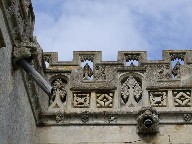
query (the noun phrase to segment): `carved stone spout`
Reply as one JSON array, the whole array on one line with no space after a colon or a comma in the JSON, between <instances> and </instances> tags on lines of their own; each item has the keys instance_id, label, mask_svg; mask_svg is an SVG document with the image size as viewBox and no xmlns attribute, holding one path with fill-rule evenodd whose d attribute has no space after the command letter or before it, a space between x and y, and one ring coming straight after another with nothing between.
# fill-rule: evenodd
<instances>
[{"instance_id":1,"label":"carved stone spout","mask_svg":"<svg viewBox=\"0 0 192 144\"><path fill-rule=\"evenodd\" d=\"M150 107L144 107L146 108L142 108L139 112L138 115L139 113L137 120L137 129L139 134L150 134L157 133L159 130L159 120L158 115L156 110Z\"/></svg>"}]
</instances>

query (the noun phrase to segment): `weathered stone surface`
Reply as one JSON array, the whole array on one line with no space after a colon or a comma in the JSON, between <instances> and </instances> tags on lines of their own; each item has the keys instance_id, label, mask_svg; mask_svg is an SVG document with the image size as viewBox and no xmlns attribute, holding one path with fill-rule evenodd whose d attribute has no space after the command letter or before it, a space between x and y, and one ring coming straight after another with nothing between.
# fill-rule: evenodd
<instances>
[{"instance_id":1,"label":"weathered stone surface","mask_svg":"<svg viewBox=\"0 0 192 144\"><path fill-rule=\"evenodd\" d=\"M136 127L134 126L127 126L123 125L125 126L78 126L80 127L75 126L53 127L51 127L37 128L38 135L37 138L38 144L83 144L115 144L124 144L128 143L139 144L148 144L146 143L155 144L188 144L192 143L190 133L191 135L192 129L191 125L172 125L160 126L160 131L161 132L156 135L138 135L136 132Z\"/></svg>"},{"instance_id":2,"label":"weathered stone surface","mask_svg":"<svg viewBox=\"0 0 192 144\"><path fill-rule=\"evenodd\" d=\"M64 115L63 124L82 124L77 115L80 115L86 111L88 112L89 118L88 124L101 124L106 125L107 123L105 119L108 115L113 114L117 115L117 119L116 124L136 124L136 120L131 119L124 120L126 114L132 115L132 117L136 118L135 114L143 107L154 106L162 117L160 123L170 123L167 113L171 115L175 113L175 114L179 115L178 119L173 119L171 123L183 123L183 119L182 116L184 112L190 112L192 110L191 105L191 90L192 86L190 78L190 74L191 66L189 63L191 50L175 51L166 50L168 51L163 51L163 60L157 60L155 61L147 60L146 56L146 52L140 51L125 51L119 52L117 61L110 61L106 62L101 60L101 52L97 51L86 51L74 52L74 57L73 61L59 62L57 57L57 53L45 53L44 60L49 63L49 67L44 67L47 78L52 82L56 79L61 78L65 79L66 91L67 95L66 100L63 104L62 109L55 109L55 112L63 111ZM51 125L55 123L52 114L45 109L44 108L45 118L45 125ZM184 64L182 65L177 70L170 64L176 59L184 60ZM137 66L133 64L127 66L125 63L132 60L139 61ZM101 119L94 119L94 117L102 115L100 114L104 113ZM43 107L50 107L44 103ZM88 70L85 70L85 66L87 66ZM66 71L66 67L71 68ZM175 71L174 75L172 75L172 71ZM89 75L90 71L92 75Z\"/></svg>"},{"instance_id":3,"label":"weathered stone surface","mask_svg":"<svg viewBox=\"0 0 192 144\"><path fill-rule=\"evenodd\" d=\"M44 60L50 64L44 68L46 77L50 79L50 83L59 78L65 79L66 83L65 89L67 93L66 100L63 104L62 109L58 108L51 113L47 110L51 107L44 103L43 108L44 125L50 127L38 128L38 133L41 133L37 140L40 143L178 143L192 143L184 129L178 129L179 126L187 128L190 132L190 128L185 125L191 126L192 122L191 117L191 92L192 86L190 72L191 71L190 58L191 50L177 51L172 51L168 50L163 52L163 60L150 61L146 57L146 52L139 52L135 51L129 52L119 52L117 61L110 61L106 62L101 59L101 52L74 52L74 57L73 61L62 62L58 62L57 53L45 53ZM155 124L156 129L149 132L145 129L143 133L137 130L138 119L138 112L144 107L150 106L154 107L157 112L154 116L159 118L156 126ZM185 63L179 66L179 69L173 68L171 63L176 59L179 59ZM86 71L82 64L86 62L94 76L88 75L90 71ZM128 65L125 63L132 60L138 61L138 65L133 64ZM185 137L180 139L174 136L184 132ZM53 131L58 131L65 134L61 137L57 132L52 136ZM70 138L69 134L78 132ZM115 129L119 127L123 128L121 130ZM90 131L95 128L97 131ZM169 129L169 133L165 133ZM149 134L153 132L157 134ZM83 132L86 136L82 136ZM140 124L142 125L142 120ZM103 137L99 135L104 135ZM174 74L172 75L173 70Z\"/></svg>"},{"instance_id":4,"label":"weathered stone surface","mask_svg":"<svg viewBox=\"0 0 192 144\"><path fill-rule=\"evenodd\" d=\"M119 51L117 61L102 61L102 51L75 51L73 61L58 62L57 52L49 52L43 53L37 41L33 35L34 19L34 15L31 2L30 0L0 0L0 77L1 81L0 86L0 143L4 144L62 144L85 143L89 144L94 143L121 143L153 143L157 144L168 143L192 143L190 135L192 131L192 79L191 75L192 67L192 50L167 50L163 51L163 60L147 60L147 52L143 51ZM47 96L36 84L33 79L24 72L18 65L16 67L16 61L25 58L52 86L52 96Z\"/></svg>"},{"instance_id":5,"label":"weathered stone surface","mask_svg":"<svg viewBox=\"0 0 192 144\"><path fill-rule=\"evenodd\" d=\"M3 47L0 48L0 62L1 60L0 69L0 81L1 79L0 86L0 143L3 144L33 144L35 143L36 129L36 124L32 110L29 102L27 90L24 84L22 72L20 69L16 71L15 72L12 63L12 52L13 48L12 37L9 32L9 27L7 24L7 20L4 14L5 14L2 3L7 2L9 1L6 1L0 0L0 29L2 33L3 37L4 43Z\"/></svg>"},{"instance_id":6,"label":"weathered stone surface","mask_svg":"<svg viewBox=\"0 0 192 144\"><path fill-rule=\"evenodd\" d=\"M0 48L5 47L5 43L3 35L1 29L0 30Z\"/></svg>"}]
</instances>

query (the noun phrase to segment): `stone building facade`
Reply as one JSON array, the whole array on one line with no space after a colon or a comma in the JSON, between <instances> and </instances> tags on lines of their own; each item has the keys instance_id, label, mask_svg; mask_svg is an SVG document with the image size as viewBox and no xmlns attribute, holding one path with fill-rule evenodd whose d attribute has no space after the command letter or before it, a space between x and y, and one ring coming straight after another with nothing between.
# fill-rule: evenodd
<instances>
[{"instance_id":1,"label":"stone building facade","mask_svg":"<svg viewBox=\"0 0 192 144\"><path fill-rule=\"evenodd\" d=\"M192 77L191 73L192 69L192 50L166 50L162 52L163 60L147 60L147 52L143 51L119 51L117 61L102 61L102 53L99 51L74 51L73 61L58 62L57 53L51 52L43 52L36 39L33 35L34 22L35 18L30 0L0 0L0 58L1 62L0 69L0 144L69 144L84 143L88 144L103 143L117 143L121 144L128 143L142 144L146 143L163 144L188 144L192 143L191 133L192 129ZM30 73L26 73L18 61L22 59L28 62L48 83L51 87L51 95L47 95L39 86Z\"/></svg>"}]
</instances>

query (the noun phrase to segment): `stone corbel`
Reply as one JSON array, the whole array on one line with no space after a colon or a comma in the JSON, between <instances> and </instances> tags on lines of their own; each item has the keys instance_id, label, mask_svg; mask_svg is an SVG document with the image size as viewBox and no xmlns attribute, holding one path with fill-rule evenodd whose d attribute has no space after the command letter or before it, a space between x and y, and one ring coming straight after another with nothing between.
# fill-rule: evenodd
<instances>
[{"instance_id":1,"label":"stone corbel","mask_svg":"<svg viewBox=\"0 0 192 144\"><path fill-rule=\"evenodd\" d=\"M18 60L25 58L26 60L26 58L30 58L36 54L39 46L37 42L35 41L33 42L22 42L13 47L13 54L12 59L13 57L13 61L14 65Z\"/></svg>"},{"instance_id":2,"label":"stone corbel","mask_svg":"<svg viewBox=\"0 0 192 144\"><path fill-rule=\"evenodd\" d=\"M20 46L18 47L19 46L15 46L13 49L13 63L15 63L19 60L23 58L27 58L31 57L31 55L30 48L28 48Z\"/></svg>"}]
</instances>

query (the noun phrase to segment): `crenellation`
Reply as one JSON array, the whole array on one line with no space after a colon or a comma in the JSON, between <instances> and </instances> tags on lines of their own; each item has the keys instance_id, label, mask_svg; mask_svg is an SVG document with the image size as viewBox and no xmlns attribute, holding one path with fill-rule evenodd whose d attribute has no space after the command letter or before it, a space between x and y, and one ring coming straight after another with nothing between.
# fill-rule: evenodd
<instances>
[{"instance_id":1,"label":"crenellation","mask_svg":"<svg viewBox=\"0 0 192 144\"><path fill-rule=\"evenodd\" d=\"M191 62L191 53L192 51L190 50L163 50L163 60L166 61L170 61L168 62L175 61L173 60L179 59L183 61L184 61L185 64L187 64Z\"/></svg>"},{"instance_id":2,"label":"crenellation","mask_svg":"<svg viewBox=\"0 0 192 144\"><path fill-rule=\"evenodd\" d=\"M86 60L88 60L94 63L98 63L102 61L101 60L102 55L101 51L74 51L73 57L73 61L74 63L78 63L82 62Z\"/></svg>"},{"instance_id":3,"label":"crenellation","mask_svg":"<svg viewBox=\"0 0 192 144\"><path fill-rule=\"evenodd\" d=\"M140 62L138 63L143 62L147 60L147 52L145 51L119 51L118 54L118 61L121 62L127 62L131 60L135 60L139 61Z\"/></svg>"},{"instance_id":4,"label":"crenellation","mask_svg":"<svg viewBox=\"0 0 192 144\"><path fill-rule=\"evenodd\" d=\"M66 83L67 87L67 98L65 108L62 109L65 114L65 118L62 122L66 124L68 118L74 119L73 123L92 124L96 123L105 124L105 121L98 120L94 120L94 116L98 115L104 109L110 115L117 114L113 118L115 122L108 118L108 122L115 124L123 123L124 113L129 112L137 113L142 107L150 106L155 107L163 118L159 123L166 123L167 119L163 116L166 113L178 113L181 109L186 112L192 111L189 91L192 89L191 83L191 79L184 79L189 78L191 67L187 62L187 57L190 51L171 51L167 50L163 52L164 60L147 60L145 51L122 51L118 53L118 61L102 61L101 57L102 53L93 51L75 51L73 61L69 62L58 62L57 53L46 53L44 54L50 58L47 60L50 64L46 70L46 74L50 79L55 73L57 78L61 78L66 75L69 83ZM186 62L177 69L171 66L171 60L180 59ZM123 63L131 60L137 60L139 65L138 66L132 65L128 66ZM84 113L86 110L86 115L82 115L79 122L72 113ZM72 68L70 72L60 70L71 66ZM182 115L179 122L183 121ZM172 72L176 76L172 78ZM81 65L82 61L85 65ZM93 67L91 67L91 63L93 63ZM72 117L67 117L72 114ZM132 122L127 121L127 124ZM47 124L49 126L49 119Z\"/></svg>"},{"instance_id":5,"label":"crenellation","mask_svg":"<svg viewBox=\"0 0 192 144\"><path fill-rule=\"evenodd\" d=\"M43 57L44 55L44 61L48 62L50 65L54 64L58 62L58 53L56 52L44 52Z\"/></svg>"}]
</instances>

